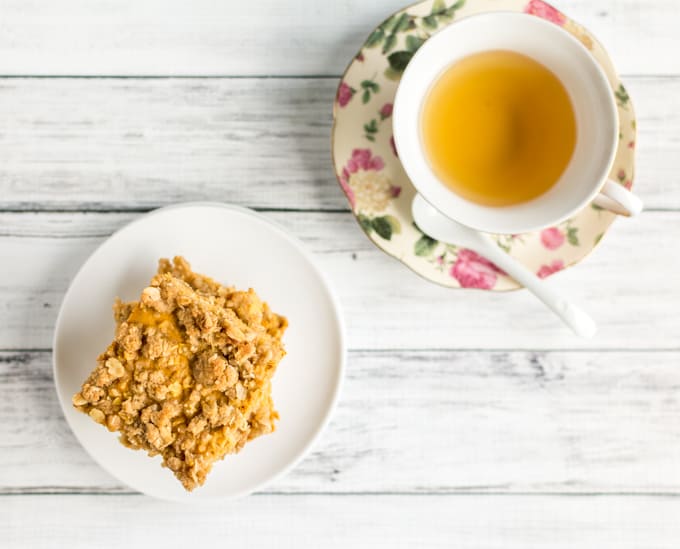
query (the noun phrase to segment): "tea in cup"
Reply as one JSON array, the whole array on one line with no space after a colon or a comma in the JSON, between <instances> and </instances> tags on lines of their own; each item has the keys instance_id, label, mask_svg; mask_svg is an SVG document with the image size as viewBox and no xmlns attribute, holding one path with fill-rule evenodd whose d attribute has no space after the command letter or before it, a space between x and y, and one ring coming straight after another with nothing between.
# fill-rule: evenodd
<instances>
[{"instance_id":1,"label":"tea in cup","mask_svg":"<svg viewBox=\"0 0 680 549\"><path fill-rule=\"evenodd\" d=\"M581 43L559 26L527 14L500 12L469 17L454 23L431 38L417 51L404 73L395 98L393 121L395 142L402 164L418 192L433 206L455 221L485 232L513 234L537 230L566 220L592 201L617 213L634 216L643 208L639 199L616 182L607 180L618 147L618 113L614 93L602 69Z\"/></svg>"}]
</instances>

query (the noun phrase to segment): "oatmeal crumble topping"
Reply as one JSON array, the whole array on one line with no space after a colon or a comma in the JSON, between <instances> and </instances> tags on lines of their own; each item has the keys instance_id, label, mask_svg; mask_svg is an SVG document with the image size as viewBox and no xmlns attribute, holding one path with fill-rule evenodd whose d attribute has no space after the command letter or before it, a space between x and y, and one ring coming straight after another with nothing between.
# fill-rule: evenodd
<instances>
[{"instance_id":1,"label":"oatmeal crumble topping","mask_svg":"<svg viewBox=\"0 0 680 549\"><path fill-rule=\"evenodd\" d=\"M170 468L188 491L203 484L213 464L229 453L238 452L248 440L273 431L278 417L271 398L271 378L285 353L281 339L287 325L286 319L272 312L253 290L238 291L192 271L188 262L181 256L172 261L160 259L158 272L137 302L125 303L117 300L114 306L114 317L117 325L115 339L98 359L97 366L73 398L73 406L110 430L119 432L121 442L131 448L144 450L151 456L161 454L164 466Z\"/></svg>"}]
</instances>

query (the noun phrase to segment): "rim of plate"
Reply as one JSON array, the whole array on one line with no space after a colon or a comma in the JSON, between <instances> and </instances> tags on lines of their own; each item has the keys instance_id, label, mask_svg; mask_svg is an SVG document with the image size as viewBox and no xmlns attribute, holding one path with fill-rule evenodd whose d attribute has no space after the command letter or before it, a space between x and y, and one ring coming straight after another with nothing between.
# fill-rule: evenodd
<instances>
[{"instance_id":1,"label":"rim of plate","mask_svg":"<svg viewBox=\"0 0 680 549\"><path fill-rule=\"evenodd\" d=\"M56 321L52 341L52 367L55 389L62 412L71 431L81 446L95 463L125 485L147 496L157 499L191 505L204 505L220 501L231 501L247 496L261 489L289 472L304 458L326 428L337 405L342 388L347 360L346 335L346 327L341 307L334 290L327 277L315 263L311 254L299 239L289 234L277 223L246 207L224 203L207 201L194 201L169 205L152 210L133 220L111 234L93 251L78 269L62 299ZM57 360L61 327L65 306L79 280L88 265L95 260L107 242L145 220L158 214L172 210L190 209L195 207L222 209L242 214L264 223L274 230L296 249L319 279L330 301L333 318L336 324L339 347L337 375L335 376L333 393L322 417L310 437L284 466L274 474L264 478L250 487L228 495L191 499L185 498L163 497L149 493L139 487L130 485L98 460L91 452L66 412L72 404L62 399L61 382Z\"/></svg>"}]
</instances>

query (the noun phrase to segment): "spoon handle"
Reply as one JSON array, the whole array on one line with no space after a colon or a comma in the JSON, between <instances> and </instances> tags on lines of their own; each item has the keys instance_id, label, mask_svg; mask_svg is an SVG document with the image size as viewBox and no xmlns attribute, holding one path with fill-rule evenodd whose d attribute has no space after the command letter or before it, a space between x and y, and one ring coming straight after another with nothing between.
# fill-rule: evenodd
<instances>
[{"instance_id":1,"label":"spoon handle","mask_svg":"<svg viewBox=\"0 0 680 549\"><path fill-rule=\"evenodd\" d=\"M539 299L568 325L577 335L587 338L592 338L597 331L597 326L594 320L583 310L553 291L540 279L516 260L498 248L495 242L487 235L481 234L484 249L479 251L497 266L522 285Z\"/></svg>"}]
</instances>

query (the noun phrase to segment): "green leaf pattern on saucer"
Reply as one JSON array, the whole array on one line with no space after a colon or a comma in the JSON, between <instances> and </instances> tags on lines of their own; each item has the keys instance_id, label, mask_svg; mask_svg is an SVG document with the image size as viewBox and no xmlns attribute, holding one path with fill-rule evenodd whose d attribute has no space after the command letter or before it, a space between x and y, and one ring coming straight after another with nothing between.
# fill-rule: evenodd
<instances>
[{"instance_id":1,"label":"green leaf pattern on saucer","mask_svg":"<svg viewBox=\"0 0 680 549\"><path fill-rule=\"evenodd\" d=\"M542 0L426 0L406 8L389 17L370 33L364 45L348 67L340 83L334 106L333 147L334 169L339 182L361 227L378 247L401 261L426 279L448 287L505 291L517 289L517 283L475 252L450 244L440 243L423 234L413 222L410 207L415 191L399 162L392 134L392 105L401 74L418 48L437 30L466 16L493 11L514 11L528 13L548 20L564 28L582 42L604 69L617 100L620 122L618 151L610 177L630 189L633 183L636 127L632 102L604 49L585 29ZM516 235L494 235L498 245L542 278L579 263L599 243L616 216L592 204L566 222L539 232Z\"/></svg>"}]
</instances>

